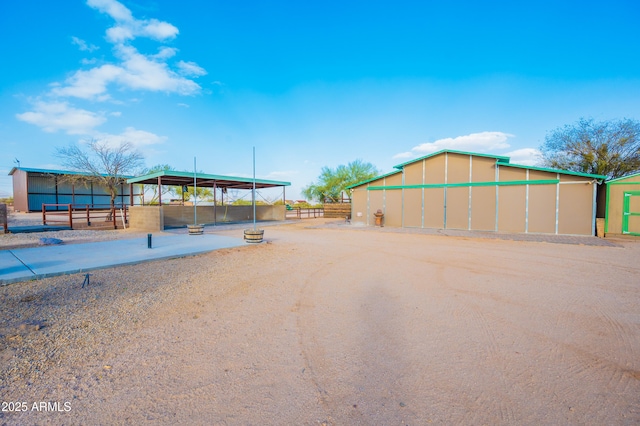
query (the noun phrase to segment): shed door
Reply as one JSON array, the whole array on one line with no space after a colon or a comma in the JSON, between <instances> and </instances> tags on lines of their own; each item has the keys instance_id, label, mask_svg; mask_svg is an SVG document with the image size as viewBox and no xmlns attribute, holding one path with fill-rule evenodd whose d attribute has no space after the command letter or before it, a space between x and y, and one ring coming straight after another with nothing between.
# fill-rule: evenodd
<instances>
[{"instance_id":1,"label":"shed door","mask_svg":"<svg viewBox=\"0 0 640 426\"><path fill-rule=\"evenodd\" d=\"M640 191L629 191L624 193L622 229L623 234L635 235L640 236Z\"/></svg>"}]
</instances>

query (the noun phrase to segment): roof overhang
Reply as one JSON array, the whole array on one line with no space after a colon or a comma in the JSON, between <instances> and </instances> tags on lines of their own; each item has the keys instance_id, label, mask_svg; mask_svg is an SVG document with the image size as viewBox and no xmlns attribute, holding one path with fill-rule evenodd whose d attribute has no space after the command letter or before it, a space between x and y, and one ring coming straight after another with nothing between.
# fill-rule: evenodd
<instances>
[{"instance_id":1,"label":"roof overhang","mask_svg":"<svg viewBox=\"0 0 640 426\"><path fill-rule=\"evenodd\" d=\"M128 179L126 183L133 184L177 186L193 186L195 179L195 184L200 187L211 187L233 189L252 189L254 180L250 178L236 177L198 173L171 171L162 171ZM255 182L255 187L259 189L290 186L290 182L256 179Z\"/></svg>"}]
</instances>

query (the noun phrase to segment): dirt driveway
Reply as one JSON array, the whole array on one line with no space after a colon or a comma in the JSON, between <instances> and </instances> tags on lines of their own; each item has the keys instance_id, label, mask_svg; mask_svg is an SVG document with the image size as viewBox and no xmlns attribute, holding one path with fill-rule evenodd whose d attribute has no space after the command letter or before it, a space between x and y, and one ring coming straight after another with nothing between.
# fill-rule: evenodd
<instances>
[{"instance_id":1,"label":"dirt driveway","mask_svg":"<svg viewBox=\"0 0 640 426\"><path fill-rule=\"evenodd\" d=\"M600 247L321 228L309 229L303 224L266 228L267 244L219 251L195 257L96 271L91 288L80 289L81 275L54 278L2 288L0 393L3 401L26 402L29 409L21 413L1 413L0 424L251 424L422 425L432 423L461 424L635 424L640 423L640 243L623 243L621 247ZM33 402L56 402L57 411L33 410Z\"/></svg>"}]
</instances>

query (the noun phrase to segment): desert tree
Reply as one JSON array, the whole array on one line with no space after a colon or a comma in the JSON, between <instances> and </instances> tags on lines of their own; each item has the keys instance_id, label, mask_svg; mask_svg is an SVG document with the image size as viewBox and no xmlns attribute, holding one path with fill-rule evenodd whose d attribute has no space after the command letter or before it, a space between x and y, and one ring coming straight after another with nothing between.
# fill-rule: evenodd
<instances>
[{"instance_id":1,"label":"desert tree","mask_svg":"<svg viewBox=\"0 0 640 426\"><path fill-rule=\"evenodd\" d=\"M147 204L153 204L157 203L161 195L163 196L168 194L173 196L176 192L175 188L171 186L161 185L143 185L143 197L147 191L149 186L153 192L151 200ZM158 164L152 167L143 169L139 174L146 175L166 171L174 171L175 169L168 164ZM143 205L144 203L144 197L143 199Z\"/></svg>"},{"instance_id":2,"label":"desert tree","mask_svg":"<svg viewBox=\"0 0 640 426\"><path fill-rule=\"evenodd\" d=\"M143 166L143 156L128 141L115 146L103 141L92 140L87 142L85 147L81 147L75 143L68 146L56 148L55 155L61 159L63 165L70 170L88 174L83 178L103 186L109 191L111 208L115 207L115 199L118 194L118 187L126 181L125 175L134 173Z\"/></svg>"},{"instance_id":3,"label":"desert tree","mask_svg":"<svg viewBox=\"0 0 640 426\"><path fill-rule=\"evenodd\" d=\"M342 194L348 186L370 179L378 175L379 172L373 164L358 159L345 165L340 165L334 169L326 166L321 169L321 173L317 182L312 183L303 189L302 192L305 197L311 200L336 202L341 199Z\"/></svg>"},{"instance_id":4,"label":"desert tree","mask_svg":"<svg viewBox=\"0 0 640 426\"><path fill-rule=\"evenodd\" d=\"M631 119L609 120L597 122L592 119L581 118L577 123L558 128L547 134L545 142L541 147L542 157L545 166L560 169L602 175L612 179L640 171L640 122Z\"/></svg>"}]
</instances>

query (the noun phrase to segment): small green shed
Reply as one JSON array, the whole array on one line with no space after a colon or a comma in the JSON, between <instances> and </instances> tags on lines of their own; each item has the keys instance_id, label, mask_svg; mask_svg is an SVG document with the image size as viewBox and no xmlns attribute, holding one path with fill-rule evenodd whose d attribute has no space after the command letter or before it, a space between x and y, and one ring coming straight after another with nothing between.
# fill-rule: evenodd
<instances>
[{"instance_id":1,"label":"small green shed","mask_svg":"<svg viewBox=\"0 0 640 426\"><path fill-rule=\"evenodd\" d=\"M605 234L616 235L629 235L640 236L640 173L636 173L631 175L607 181L606 186Z\"/></svg>"}]
</instances>

